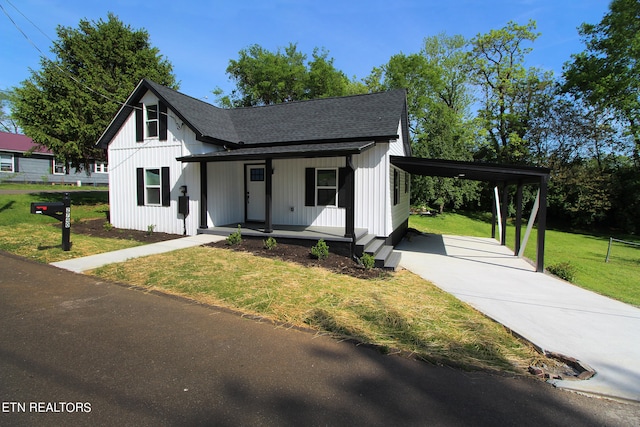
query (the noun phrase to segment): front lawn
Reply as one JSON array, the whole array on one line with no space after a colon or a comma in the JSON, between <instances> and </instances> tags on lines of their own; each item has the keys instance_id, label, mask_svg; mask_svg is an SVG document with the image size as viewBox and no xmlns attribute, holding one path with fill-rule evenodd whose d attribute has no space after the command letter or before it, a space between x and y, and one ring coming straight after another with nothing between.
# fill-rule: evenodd
<instances>
[{"instance_id":1,"label":"front lawn","mask_svg":"<svg viewBox=\"0 0 640 427\"><path fill-rule=\"evenodd\" d=\"M363 279L335 273L319 267L306 267L298 264L215 247L197 247L105 266L90 273L99 277L183 296L207 303L227 307L294 326L310 326L321 331L375 345L388 352L400 351L431 362L474 369L490 369L522 372L531 364L544 359L529 346L514 337L503 327L409 271L401 271L379 279ZM170 268L158 268L159 264Z\"/></svg>"},{"instance_id":2,"label":"front lawn","mask_svg":"<svg viewBox=\"0 0 640 427\"><path fill-rule=\"evenodd\" d=\"M141 244L133 240L111 239L100 239L73 233L74 224L87 219L103 218L106 223L106 214L108 210L108 191L84 191L71 194L72 203L71 210L71 238L72 246L70 251L63 251L61 247L61 231L58 220L47 216L30 213L30 206L32 202L57 202L62 201L63 193L54 193L42 192L42 186L28 186L20 185L21 190L27 189L35 192L26 194L0 194L0 249L28 258L47 263L74 258L136 246ZM11 186L3 184L0 189L16 189Z\"/></svg>"}]
</instances>

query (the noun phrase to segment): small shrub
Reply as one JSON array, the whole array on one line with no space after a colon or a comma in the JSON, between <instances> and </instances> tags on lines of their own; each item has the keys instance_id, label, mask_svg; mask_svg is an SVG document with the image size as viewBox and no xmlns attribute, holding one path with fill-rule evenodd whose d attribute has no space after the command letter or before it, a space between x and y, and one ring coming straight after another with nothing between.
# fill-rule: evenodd
<instances>
[{"instance_id":1,"label":"small shrub","mask_svg":"<svg viewBox=\"0 0 640 427\"><path fill-rule=\"evenodd\" d=\"M241 231L241 227L238 223L238 226L237 231L231 234L227 237L226 242L229 245L234 245L240 243L242 240Z\"/></svg>"},{"instance_id":2,"label":"small shrub","mask_svg":"<svg viewBox=\"0 0 640 427\"><path fill-rule=\"evenodd\" d=\"M107 231L111 231L114 227L113 226L110 222L106 221L103 225L103 229Z\"/></svg>"},{"instance_id":3,"label":"small shrub","mask_svg":"<svg viewBox=\"0 0 640 427\"><path fill-rule=\"evenodd\" d=\"M277 245L276 239L272 237L268 237L267 239L263 241L264 247L265 249L270 250L274 249Z\"/></svg>"},{"instance_id":4,"label":"small shrub","mask_svg":"<svg viewBox=\"0 0 640 427\"><path fill-rule=\"evenodd\" d=\"M361 264L363 265L366 270L368 270L372 269L375 265L375 257L372 255L365 253L364 253L360 259Z\"/></svg>"},{"instance_id":5,"label":"small shrub","mask_svg":"<svg viewBox=\"0 0 640 427\"><path fill-rule=\"evenodd\" d=\"M311 255L315 258L322 260L328 258L329 252L329 248L325 241L321 238L311 249Z\"/></svg>"},{"instance_id":6,"label":"small shrub","mask_svg":"<svg viewBox=\"0 0 640 427\"><path fill-rule=\"evenodd\" d=\"M560 278L569 282L573 282L575 277L576 269L570 262L561 262L547 267L547 270L551 273L559 277Z\"/></svg>"},{"instance_id":7,"label":"small shrub","mask_svg":"<svg viewBox=\"0 0 640 427\"><path fill-rule=\"evenodd\" d=\"M147 226L147 230L146 233L147 235L151 235L154 231L155 229L155 225L151 224Z\"/></svg>"}]
</instances>

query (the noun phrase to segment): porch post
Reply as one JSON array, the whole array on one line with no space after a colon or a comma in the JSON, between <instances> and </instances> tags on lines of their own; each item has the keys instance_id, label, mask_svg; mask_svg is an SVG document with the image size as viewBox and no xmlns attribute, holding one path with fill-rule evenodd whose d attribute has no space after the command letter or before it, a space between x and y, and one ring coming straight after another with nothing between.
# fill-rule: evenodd
<instances>
[{"instance_id":1,"label":"porch post","mask_svg":"<svg viewBox=\"0 0 640 427\"><path fill-rule=\"evenodd\" d=\"M539 193L540 197L538 219L538 231L537 254L536 258L537 262L537 272L544 272L544 262L545 240L546 225L547 203L547 182L548 176L543 176L540 180L540 188Z\"/></svg>"},{"instance_id":2,"label":"porch post","mask_svg":"<svg viewBox=\"0 0 640 427\"><path fill-rule=\"evenodd\" d=\"M517 255L519 253L521 244L521 232L522 214L523 192L523 184L521 180L517 183L516 202L516 209L515 232L515 242L514 255Z\"/></svg>"},{"instance_id":3,"label":"porch post","mask_svg":"<svg viewBox=\"0 0 640 427\"><path fill-rule=\"evenodd\" d=\"M267 158L265 162L265 227L264 232L269 233L273 232L272 215L272 173L273 175L272 158Z\"/></svg>"},{"instance_id":4,"label":"porch post","mask_svg":"<svg viewBox=\"0 0 640 427\"><path fill-rule=\"evenodd\" d=\"M200 165L200 225L199 227L203 229L208 229L208 223L207 219L208 215L207 202L207 162L201 160Z\"/></svg>"},{"instance_id":5,"label":"porch post","mask_svg":"<svg viewBox=\"0 0 640 427\"><path fill-rule=\"evenodd\" d=\"M355 253L355 184L354 169L351 155L347 155L346 158L345 194L346 198L345 221L345 237L350 237L352 241L351 244L351 256L353 257Z\"/></svg>"}]
</instances>

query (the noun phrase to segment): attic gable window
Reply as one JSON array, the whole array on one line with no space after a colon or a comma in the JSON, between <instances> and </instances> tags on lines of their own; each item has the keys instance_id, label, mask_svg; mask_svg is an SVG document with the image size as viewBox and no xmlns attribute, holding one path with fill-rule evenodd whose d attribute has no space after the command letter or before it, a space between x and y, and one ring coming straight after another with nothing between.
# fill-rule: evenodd
<instances>
[{"instance_id":1,"label":"attic gable window","mask_svg":"<svg viewBox=\"0 0 640 427\"><path fill-rule=\"evenodd\" d=\"M135 106L136 142L142 142L146 139L152 138L156 138L161 141L167 140L168 133L167 118L168 116L166 104L160 101L156 104L144 104L140 103Z\"/></svg>"},{"instance_id":2,"label":"attic gable window","mask_svg":"<svg viewBox=\"0 0 640 427\"><path fill-rule=\"evenodd\" d=\"M158 137L158 105L157 104L153 105L146 105L146 137L151 138Z\"/></svg>"}]
</instances>

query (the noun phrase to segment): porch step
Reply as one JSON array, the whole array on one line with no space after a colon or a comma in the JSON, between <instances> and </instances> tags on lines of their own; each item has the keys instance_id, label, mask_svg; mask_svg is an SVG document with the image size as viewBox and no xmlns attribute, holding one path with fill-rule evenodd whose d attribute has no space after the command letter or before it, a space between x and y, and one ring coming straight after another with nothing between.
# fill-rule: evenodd
<instances>
[{"instance_id":1,"label":"porch step","mask_svg":"<svg viewBox=\"0 0 640 427\"><path fill-rule=\"evenodd\" d=\"M382 268L389 270L396 271L399 266L401 259L401 253L393 251L392 251L388 258L385 261L384 267Z\"/></svg>"},{"instance_id":2,"label":"porch step","mask_svg":"<svg viewBox=\"0 0 640 427\"><path fill-rule=\"evenodd\" d=\"M359 259L365 253L375 257L375 268L382 268L395 271L399 265L401 254L394 251L392 246L385 244L385 240L377 238L375 235L367 234L357 240L356 243L355 254Z\"/></svg>"}]
</instances>

